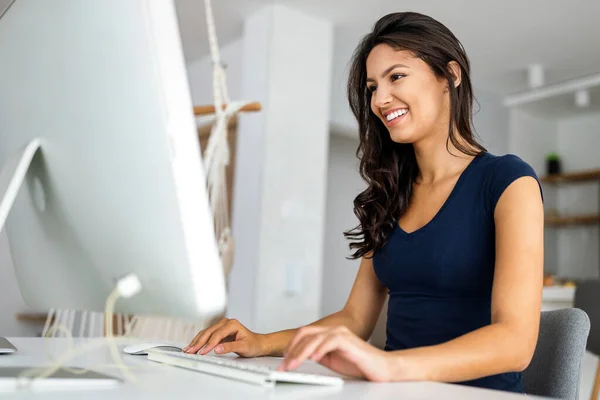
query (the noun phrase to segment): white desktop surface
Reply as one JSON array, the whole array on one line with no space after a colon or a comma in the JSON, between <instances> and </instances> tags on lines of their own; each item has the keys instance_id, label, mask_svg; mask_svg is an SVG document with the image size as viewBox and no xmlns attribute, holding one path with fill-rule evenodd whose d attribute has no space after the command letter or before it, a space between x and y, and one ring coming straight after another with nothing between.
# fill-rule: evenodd
<instances>
[{"instance_id":1,"label":"white desktop surface","mask_svg":"<svg viewBox=\"0 0 600 400\"><path fill-rule=\"evenodd\" d=\"M319 398L352 400L357 399L384 399L423 400L427 399L496 400L523 399L523 395L431 382L377 383L362 381L346 381L343 387L337 388L290 384L278 384L273 388L264 388L232 380L156 363L147 360L145 356L122 355L126 364L136 368L131 371L140 382L136 385L125 381L115 388L86 391L79 390L54 392L42 392L22 391L11 394L10 398L21 399L100 399L187 399L240 399L244 400L265 399L315 399ZM0 356L0 366L28 366L37 367L48 364L50 360L43 338L8 338L19 350L13 354ZM121 372L114 368L106 368L101 365L113 364L108 347L102 346L74 359L69 366L87 367L93 370L122 378ZM48 347L56 358L66 349L67 341L62 339L49 339ZM317 364L309 364L301 365L300 370L305 372L330 373L327 369ZM274 366L279 364L280 358L263 357L243 361L248 362L258 362ZM75 345L79 346L85 343L87 339L75 339Z\"/></svg>"}]
</instances>

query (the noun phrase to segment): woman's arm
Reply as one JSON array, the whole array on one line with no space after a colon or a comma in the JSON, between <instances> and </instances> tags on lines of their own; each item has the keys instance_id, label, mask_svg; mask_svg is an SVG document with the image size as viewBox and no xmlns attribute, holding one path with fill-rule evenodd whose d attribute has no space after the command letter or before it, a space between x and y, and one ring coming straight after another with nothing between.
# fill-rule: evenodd
<instances>
[{"instance_id":1,"label":"woman's arm","mask_svg":"<svg viewBox=\"0 0 600 400\"><path fill-rule=\"evenodd\" d=\"M366 340L370 337L381 311L385 299L386 289L377 278L373 269L372 259L363 258L352 289L344 308L340 311L325 317L309 325L296 329L285 330L268 334L257 334L249 330L238 321L225 318L216 324L199 332L189 345L184 348L184 352L205 354L213 350L218 353L234 352L244 357L253 357L261 355L282 356L294 338L304 335L308 331L316 329L342 329Z\"/></svg>"},{"instance_id":2,"label":"woman's arm","mask_svg":"<svg viewBox=\"0 0 600 400\"><path fill-rule=\"evenodd\" d=\"M371 258L363 258L348 299L343 309L299 329L291 329L272 333L264 336L264 340L268 355L275 356L281 356L293 337L300 331L304 330L308 327L345 327L364 340L368 340L372 333L383 306L386 290L375 274Z\"/></svg>"},{"instance_id":3,"label":"woman's arm","mask_svg":"<svg viewBox=\"0 0 600 400\"><path fill-rule=\"evenodd\" d=\"M539 186L536 180L530 177L522 177L510 184L499 199L494 214L496 230L496 254L495 271L492 295L492 325L481 328L450 341L439 345L392 352L390 356L391 377L403 380L427 380L451 382L465 381L491 375L507 372L524 370L530 362L534 352L538 335L541 307L543 272L543 223L544 215Z\"/></svg>"}]
</instances>

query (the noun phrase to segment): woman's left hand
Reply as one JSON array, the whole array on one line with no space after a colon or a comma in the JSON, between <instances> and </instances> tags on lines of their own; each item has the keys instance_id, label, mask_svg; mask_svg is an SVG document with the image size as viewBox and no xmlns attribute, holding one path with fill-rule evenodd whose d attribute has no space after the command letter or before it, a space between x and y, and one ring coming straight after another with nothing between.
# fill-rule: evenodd
<instances>
[{"instance_id":1,"label":"woman's left hand","mask_svg":"<svg viewBox=\"0 0 600 400\"><path fill-rule=\"evenodd\" d=\"M390 380L390 354L369 344L357 336L345 327L321 327L307 326L299 329L288 345L284 352L284 359L278 370L283 371L294 370L305 360L310 359L321 364L334 371L343 375L364 378L371 381L381 382Z\"/></svg>"}]
</instances>

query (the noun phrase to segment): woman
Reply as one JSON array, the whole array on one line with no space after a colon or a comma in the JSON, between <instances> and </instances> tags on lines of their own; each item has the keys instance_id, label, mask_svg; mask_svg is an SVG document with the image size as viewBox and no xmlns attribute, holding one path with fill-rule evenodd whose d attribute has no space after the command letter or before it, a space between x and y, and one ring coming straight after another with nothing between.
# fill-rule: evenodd
<instances>
[{"instance_id":1,"label":"woman","mask_svg":"<svg viewBox=\"0 0 600 400\"><path fill-rule=\"evenodd\" d=\"M237 321L225 319L198 334L185 350L189 353L234 352L241 356L284 355L280 370L292 370L309 358L340 373L376 381L430 380L459 383L523 393L521 373L531 360L536 344L540 317L543 268L543 210L540 186L533 169L515 155L495 156L488 153L472 136L472 96L469 61L460 43L446 27L431 18L417 13L397 13L384 16L360 43L353 58L348 85L349 102L358 121L360 134L360 173L369 186L353 201L359 225L345 235L352 239L353 258L362 258L357 276L344 309L305 327L262 335L250 331ZM367 343L382 308L387 292L389 296L386 349L380 350Z\"/></svg>"}]
</instances>

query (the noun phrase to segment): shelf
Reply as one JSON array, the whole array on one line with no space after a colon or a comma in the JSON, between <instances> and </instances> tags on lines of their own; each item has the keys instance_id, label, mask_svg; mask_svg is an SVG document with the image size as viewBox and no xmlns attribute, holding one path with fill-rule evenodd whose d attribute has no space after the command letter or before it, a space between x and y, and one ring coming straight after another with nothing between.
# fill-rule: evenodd
<instances>
[{"instance_id":1,"label":"shelf","mask_svg":"<svg viewBox=\"0 0 600 400\"><path fill-rule=\"evenodd\" d=\"M590 170L584 171L560 174L549 175L541 178L541 182L548 183L559 183L576 182L589 181L600 180L600 170Z\"/></svg>"},{"instance_id":2,"label":"shelf","mask_svg":"<svg viewBox=\"0 0 600 400\"><path fill-rule=\"evenodd\" d=\"M552 286L548 286L543 288L543 302L573 302L574 297L575 293L575 287Z\"/></svg>"},{"instance_id":3,"label":"shelf","mask_svg":"<svg viewBox=\"0 0 600 400\"><path fill-rule=\"evenodd\" d=\"M587 225L596 224L600 223L600 214L593 214L591 215L567 216L546 216L545 221L547 225L559 226L580 225Z\"/></svg>"}]
</instances>

